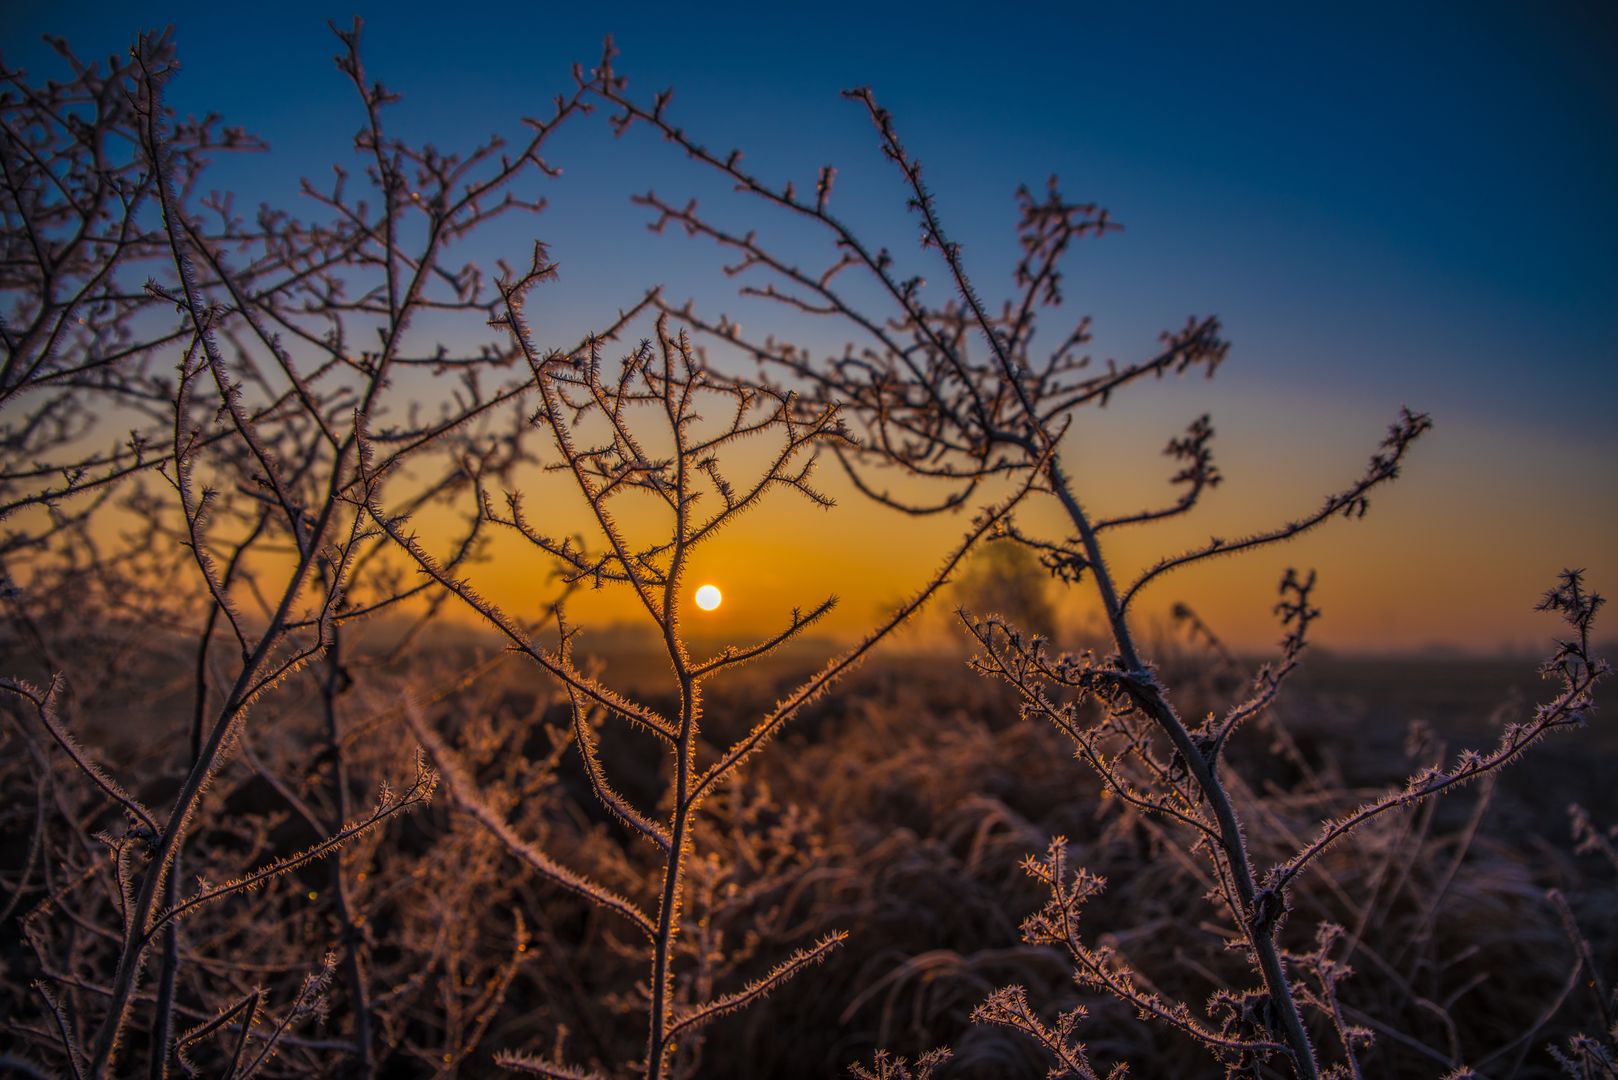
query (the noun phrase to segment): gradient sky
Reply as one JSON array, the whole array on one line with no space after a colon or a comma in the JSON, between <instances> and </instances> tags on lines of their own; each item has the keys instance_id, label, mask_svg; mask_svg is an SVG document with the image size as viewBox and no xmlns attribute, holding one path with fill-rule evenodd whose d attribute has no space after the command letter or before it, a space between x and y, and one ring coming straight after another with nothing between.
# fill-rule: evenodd
<instances>
[{"instance_id":1,"label":"gradient sky","mask_svg":"<svg viewBox=\"0 0 1618 1080\"><path fill-rule=\"evenodd\" d=\"M604 33L615 34L633 89L675 88L677 121L713 148L743 147L758 174L808 184L823 162L840 166L835 209L919 264L900 188L880 159L867 121L837 91L872 84L926 173L985 293L1010 284L1015 187L1059 173L1066 194L1106 205L1126 230L1083 248L1069 266L1069 309L1096 317L1096 357L1138 358L1190 313L1218 313L1234 348L1216 380L1147 385L1081 426L1068 453L1096 511L1137 509L1164 490L1160 445L1200 411L1212 412L1225 484L1190 522L1122 537L1113 558L1125 570L1179 545L1284 520L1354 477L1401 403L1432 413L1438 426L1364 522L1342 523L1285 550L1181 574L1157 590L1157 610L1185 598L1238 644L1270 641L1273 584L1289 563L1321 570L1321 642L1353 649L1530 644L1555 628L1529 608L1562 565L1587 566L1596 589L1618 592L1618 65L1618 9L1606 3L1343 6L1330 14L1253 4L1230 16L1201 5L701 5L452 6L363 5L369 68L405 96L395 123L448 147L503 130L567 85L570 64L596 60ZM213 179L248 202L294 203L297 180L347 158L360 114L336 69L326 18L349 19L355 9L301 5L98 4L4 5L0 35L7 64L53 71L40 33L64 34L83 55L125 49L139 28L174 24L184 69L169 98L182 111L215 110L269 139L270 156L224 163ZM593 120L559 138L550 156L568 171L548 191L552 209L478 240L474 255L524 261L535 235L550 241L563 280L536 303L541 325L565 339L658 283L762 327L771 314L736 302L710 251L679 236L650 237L626 196L650 187L675 200L697 192L722 219L769 225L644 132L616 142ZM724 578L735 626L834 590L847 598L837 626L850 630L921 578L963 523L881 525L895 541L878 550L850 541L877 520L867 508L845 504L836 530L783 505L741 527L699 572ZM766 547L792 562L748 558Z\"/></svg>"}]
</instances>

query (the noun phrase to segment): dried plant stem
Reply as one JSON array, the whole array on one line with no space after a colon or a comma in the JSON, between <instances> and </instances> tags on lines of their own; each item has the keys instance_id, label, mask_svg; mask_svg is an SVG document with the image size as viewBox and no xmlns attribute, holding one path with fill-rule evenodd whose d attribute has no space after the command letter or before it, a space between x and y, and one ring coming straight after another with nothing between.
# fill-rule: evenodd
<instances>
[{"instance_id":1,"label":"dried plant stem","mask_svg":"<svg viewBox=\"0 0 1618 1080\"><path fill-rule=\"evenodd\" d=\"M1196 744L1139 655L1130 626L1093 528L1077 499L1058 460L1054 459L1045 467L1051 485L1078 534L1128 680L1125 685L1143 711L1155 722L1181 755L1218 824L1220 846L1242 905L1238 922L1258 963L1268 994L1282 1022L1285 1039L1291 1051L1294 1070L1302 1080L1315 1080L1319 1075L1316 1056L1291 987L1275 936L1279 911L1262 913L1256 908L1258 889L1241 824L1231 799L1217 773L1217 759L1210 761Z\"/></svg>"},{"instance_id":2,"label":"dried plant stem","mask_svg":"<svg viewBox=\"0 0 1618 1080\"><path fill-rule=\"evenodd\" d=\"M353 1017L353 1059L355 1074L365 1080L369 1080L375 1073L372 1045L372 1023L370 997L365 969L363 952L366 936L354 906L348 872L339 853L330 860L331 883L340 927L343 977L348 989ZM331 767L332 800L338 829L350 819L349 780L338 700L348 676L343 666L340 628L333 628L331 642L324 660L325 671L321 684L321 695Z\"/></svg>"}]
</instances>

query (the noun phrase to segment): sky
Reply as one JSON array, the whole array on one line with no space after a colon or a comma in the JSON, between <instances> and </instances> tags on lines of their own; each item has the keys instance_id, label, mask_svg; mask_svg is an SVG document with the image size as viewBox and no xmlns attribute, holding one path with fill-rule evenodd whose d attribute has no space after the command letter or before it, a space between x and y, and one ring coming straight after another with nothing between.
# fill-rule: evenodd
<instances>
[{"instance_id":1,"label":"sky","mask_svg":"<svg viewBox=\"0 0 1618 1080\"><path fill-rule=\"evenodd\" d=\"M269 139L268 156L224 162L213 178L246 202L295 203L298 179L347 158L360 113L331 60L336 45L324 21L363 15L369 68L405 96L395 123L447 147L515 126L567 86L572 63L593 64L610 32L634 91L674 87L677 120L707 145L743 147L755 172L808 185L822 163L840 167L834 210L923 267L901 190L844 87L870 85L894 117L984 292L1010 287L1016 186L1059 174L1065 194L1105 205L1125 230L1082 248L1068 267L1069 310L1094 316L1096 359L1149 356L1158 333L1194 314L1219 314L1233 350L1216 378L1146 386L1078 424L1065 451L1089 504L1103 515L1158 501L1169 470L1157 450L1198 413L1212 413L1224 482L1198 516L1120 537L1111 557L1121 573L1193 542L1286 520L1355 477L1401 404L1432 413L1436 427L1364 521L1333 524L1302 544L1173 576L1149 598L1158 613L1181 599L1246 648L1274 639L1273 587L1288 564L1320 570L1321 642L1348 650L1536 648L1556 627L1530 607L1562 566L1585 566L1595 589L1618 591L1618 9L1607 3L1281 5L731 5L525 5L459 9L408 3L352 6L59 3L0 9L0 46L9 65L53 70L41 33L63 34L84 55L124 50L140 28L174 25L183 66L169 97L181 111L216 111ZM712 252L681 236L651 236L627 196L651 188L675 201L697 193L722 221L776 227L642 130L615 141L597 117L556 141L549 210L479 238L468 255L524 261L536 236L550 242L562 280L535 303L540 327L565 339L657 285L762 328L776 315L737 301ZM923 579L965 521L896 522L846 498L830 519L796 506L747 520L697 570L726 587L729 625L750 630L834 591L845 598L832 628L849 633ZM532 576L507 562L488 568L496 588L521 589ZM843 336L790 324L813 344L839 352ZM1074 597L1075 624L1093 615ZM625 612L602 599L600 618Z\"/></svg>"}]
</instances>

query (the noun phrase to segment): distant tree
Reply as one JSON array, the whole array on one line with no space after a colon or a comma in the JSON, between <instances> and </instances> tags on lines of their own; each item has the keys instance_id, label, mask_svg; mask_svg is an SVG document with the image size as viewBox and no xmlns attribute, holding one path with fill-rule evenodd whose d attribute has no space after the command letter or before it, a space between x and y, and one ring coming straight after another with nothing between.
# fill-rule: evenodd
<instances>
[{"instance_id":1,"label":"distant tree","mask_svg":"<svg viewBox=\"0 0 1618 1080\"><path fill-rule=\"evenodd\" d=\"M1060 630L1057 607L1050 588L1050 575L1037 556L1025 546L997 541L979 549L952 588L952 600L962 609L977 612L996 612L1031 633L1053 640Z\"/></svg>"}]
</instances>

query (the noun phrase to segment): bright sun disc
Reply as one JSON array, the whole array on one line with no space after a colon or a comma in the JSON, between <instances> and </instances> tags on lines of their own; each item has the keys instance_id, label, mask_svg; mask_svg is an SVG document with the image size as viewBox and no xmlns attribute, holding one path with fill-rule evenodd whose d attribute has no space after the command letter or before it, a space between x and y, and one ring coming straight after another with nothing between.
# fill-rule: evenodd
<instances>
[{"instance_id":1,"label":"bright sun disc","mask_svg":"<svg viewBox=\"0 0 1618 1080\"><path fill-rule=\"evenodd\" d=\"M695 601L698 607L706 611L716 610L722 602L722 592L715 586L710 584L699 587L695 594Z\"/></svg>"}]
</instances>

